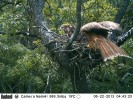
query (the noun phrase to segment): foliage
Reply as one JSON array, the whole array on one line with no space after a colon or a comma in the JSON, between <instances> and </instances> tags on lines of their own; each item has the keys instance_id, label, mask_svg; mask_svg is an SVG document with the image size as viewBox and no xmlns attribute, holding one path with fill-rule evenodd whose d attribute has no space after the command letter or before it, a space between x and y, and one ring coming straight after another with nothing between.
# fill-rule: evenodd
<instances>
[{"instance_id":1,"label":"foliage","mask_svg":"<svg viewBox=\"0 0 133 100\"><path fill-rule=\"evenodd\" d=\"M58 30L61 25L61 24L69 22L69 23L73 22L72 23L76 22L75 18L76 4L76 0L64 0L66 1L62 0L50 0L46 2L44 11L44 15L46 18L51 29L52 27L52 30L57 31L58 31Z\"/></svg>"},{"instance_id":2,"label":"foliage","mask_svg":"<svg viewBox=\"0 0 133 100\"><path fill-rule=\"evenodd\" d=\"M35 92L45 92L45 88L47 84L47 77L50 73L51 80L52 85L54 81L54 85L51 88L53 93L54 92L63 92L59 90L61 90L65 87L59 84L60 81L64 81L64 78L62 78L66 76L61 76L61 74L57 73L58 67L58 66L56 63L52 62L50 57L48 56L49 54L46 55L42 54L42 49L44 50L46 49L41 46L34 50L30 50L23 46L22 44L18 43L15 37L11 37L6 35L2 36L0 36L0 77L0 92L16 92L23 93L30 92L28 93ZM61 79L63 80L60 80Z\"/></svg>"},{"instance_id":3,"label":"foliage","mask_svg":"<svg viewBox=\"0 0 133 100\"><path fill-rule=\"evenodd\" d=\"M113 20L116 13L116 9L118 8L115 7L110 3L106 0L102 0L102 2L99 0L94 0L92 1L90 0L83 3L83 13L82 11L83 15L83 21L84 23L94 21L99 21L108 20L112 21Z\"/></svg>"},{"instance_id":4,"label":"foliage","mask_svg":"<svg viewBox=\"0 0 133 100\"><path fill-rule=\"evenodd\" d=\"M0 30L5 32L12 33L20 31L27 31L28 29L28 23L26 17L27 17L26 15L26 11L25 0L22 1L24 2L16 3L20 0L15 0L14 3L14 4L7 5L4 7L3 8L4 13L3 11L2 14L0 17Z\"/></svg>"},{"instance_id":5,"label":"foliage","mask_svg":"<svg viewBox=\"0 0 133 100\"><path fill-rule=\"evenodd\" d=\"M133 25L133 15L132 17L133 13L133 9L132 11L133 7L133 1L132 1L129 6L127 11L124 17L121 22L121 26L123 27L125 31L129 30Z\"/></svg>"},{"instance_id":6,"label":"foliage","mask_svg":"<svg viewBox=\"0 0 133 100\"><path fill-rule=\"evenodd\" d=\"M133 84L131 84L133 81L133 75L132 77L133 72L133 68L127 64L122 63L122 60L118 59L116 60L114 61L116 62L111 62L107 64L108 65L103 64L100 66L94 69L93 70L90 75L90 87L92 91L90 92L97 93L132 93L133 91L132 89L133 85ZM130 69L130 73L129 71Z\"/></svg>"},{"instance_id":7,"label":"foliage","mask_svg":"<svg viewBox=\"0 0 133 100\"><path fill-rule=\"evenodd\" d=\"M44 15L46 18L51 29L54 31L58 32L60 30L58 30L61 25L67 23L72 23L76 25L76 0L57 0L59 1L55 0L50 0L46 2L44 11ZM107 0L103 0L102 3L100 0L96 0L90 1L92 0L87 1L83 2L82 13L82 22L83 24L88 22L95 21L112 20L114 19L114 16L116 12L116 7L112 6L112 4L108 3Z\"/></svg>"}]
</instances>

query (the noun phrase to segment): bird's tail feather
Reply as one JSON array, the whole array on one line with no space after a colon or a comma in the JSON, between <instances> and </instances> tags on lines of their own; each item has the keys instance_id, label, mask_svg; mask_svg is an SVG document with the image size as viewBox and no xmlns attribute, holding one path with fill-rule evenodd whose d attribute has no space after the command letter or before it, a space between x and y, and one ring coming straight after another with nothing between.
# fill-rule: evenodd
<instances>
[{"instance_id":1,"label":"bird's tail feather","mask_svg":"<svg viewBox=\"0 0 133 100\"><path fill-rule=\"evenodd\" d=\"M129 57L127 53L122 49L120 48L115 44L111 41L105 39L105 38L103 39L98 39L96 40L96 44L101 53L102 56L104 61L107 61L109 59L113 59L114 57L121 56Z\"/></svg>"}]
</instances>

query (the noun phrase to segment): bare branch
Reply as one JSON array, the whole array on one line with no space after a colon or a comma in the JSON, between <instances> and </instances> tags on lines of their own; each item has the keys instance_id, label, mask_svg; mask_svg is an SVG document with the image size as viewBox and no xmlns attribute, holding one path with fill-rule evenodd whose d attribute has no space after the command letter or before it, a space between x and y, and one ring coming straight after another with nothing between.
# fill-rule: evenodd
<instances>
[{"instance_id":1,"label":"bare branch","mask_svg":"<svg viewBox=\"0 0 133 100\"><path fill-rule=\"evenodd\" d=\"M76 13L77 22L76 29L74 33L68 41L68 43L66 47L66 49L70 48L73 42L77 37L80 31L81 23L81 12L82 0L77 0Z\"/></svg>"},{"instance_id":2,"label":"bare branch","mask_svg":"<svg viewBox=\"0 0 133 100\"><path fill-rule=\"evenodd\" d=\"M130 36L133 36L133 26L129 31L124 34L122 34L122 35L118 37L117 41L116 41L118 45L119 46L123 44L124 44L124 42L128 40L128 39L132 37Z\"/></svg>"}]
</instances>

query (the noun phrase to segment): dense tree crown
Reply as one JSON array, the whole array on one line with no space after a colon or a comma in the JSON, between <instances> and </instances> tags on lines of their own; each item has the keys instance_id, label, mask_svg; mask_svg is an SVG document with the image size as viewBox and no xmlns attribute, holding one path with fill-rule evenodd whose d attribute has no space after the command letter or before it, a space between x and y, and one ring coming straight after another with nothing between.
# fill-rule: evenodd
<instances>
[{"instance_id":1,"label":"dense tree crown","mask_svg":"<svg viewBox=\"0 0 133 100\"><path fill-rule=\"evenodd\" d=\"M23 93L42 93L46 92L55 93L71 93L76 92L99 93L133 93L133 60L128 58L118 57L112 60L105 62L99 61L100 56L97 50L94 55L92 51L87 49L85 44L81 44L77 42L80 37L80 27L85 24L89 22L96 21L113 21L117 22L122 26L123 32L116 38L124 37L124 43L119 39L122 48L133 58L133 38L132 40L133 29L130 29L133 27L133 4L132 0L67 0L0 0L0 92L7 93L7 92L16 93L16 92ZM72 25L75 30L74 36L67 36L65 32L61 30L61 25ZM123 35L127 32L128 35ZM126 31L131 30L130 33ZM68 48L67 44L70 46ZM52 46L54 48L51 50ZM43 4L39 6L39 4ZM42 25L41 27L40 22Z\"/></svg>"}]
</instances>

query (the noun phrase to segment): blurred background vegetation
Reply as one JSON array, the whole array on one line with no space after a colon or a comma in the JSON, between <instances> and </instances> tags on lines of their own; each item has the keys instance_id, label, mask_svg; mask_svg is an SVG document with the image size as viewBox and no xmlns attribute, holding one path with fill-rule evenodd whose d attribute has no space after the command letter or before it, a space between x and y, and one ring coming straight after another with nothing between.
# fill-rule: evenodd
<instances>
[{"instance_id":1,"label":"blurred background vegetation","mask_svg":"<svg viewBox=\"0 0 133 100\"><path fill-rule=\"evenodd\" d=\"M59 66L50 55L49 51L41 44L40 39L35 39L31 42L31 38L23 35L16 35L13 33L20 32L29 32L30 29L29 22L30 24L29 7L27 0L0 0L0 32L4 32L6 34L0 34L0 92L5 93L13 93L17 92L22 93L39 93L46 92L48 87L50 87L50 93L73 93L71 81L68 73L61 68ZM92 93L133 93L133 62L131 59L121 58L117 58L112 61L110 61L104 64L101 64L97 67L91 70L87 70L86 73L88 84ZM76 6L77 0L46 0L45 7L43 11L45 19L49 28L53 31L60 34L60 27L62 24L71 23L76 25ZM103 21L107 20L114 21L117 12L124 0L83 0L82 9L82 21L81 19L82 24L93 21ZM122 28L126 31L130 29L133 25L133 1L131 0L127 10L122 20L121 19L121 24ZM127 52L131 56L133 57L133 38L131 38L122 46Z\"/></svg>"}]
</instances>

